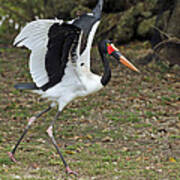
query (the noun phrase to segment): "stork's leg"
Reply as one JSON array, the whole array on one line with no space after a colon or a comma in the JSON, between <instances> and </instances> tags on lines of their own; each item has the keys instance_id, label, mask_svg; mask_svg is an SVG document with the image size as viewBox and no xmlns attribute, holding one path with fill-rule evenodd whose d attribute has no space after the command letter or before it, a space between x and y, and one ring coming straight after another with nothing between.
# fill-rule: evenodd
<instances>
[{"instance_id":1,"label":"stork's leg","mask_svg":"<svg viewBox=\"0 0 180 180\"><path fill-rule=\"evenodd\" d=\"M66 169L66 173L69 174L74 174L76 177L78 174L70 169L61 152L60 151L56 141L53 134L53 129L55 122L58 118L61 112L60 111L58 112L57 113L54 119L51 124L47 130L47 132L52 142L52 143L56 149L58 154L59 154L60 157Z\"/></svg>"},{"instance_id":2,"label":"stork's leg","mask_svg":"<svg viewBox=\"0 0 180 180\"><path fill-rule=\"evenodd\" d=\"M26 134L30 128L33 122L43 115L45 113L49 111L52 107L51 105L50 107L49 107L43 111L36 115L32 117L28 120L28 123L23 133L17 142L17 143L11 152L8 152L8 154L10 158L13 162L16 162L16 160L14 156L15 153L17 148Z\"/></svg>"}]
</instances>

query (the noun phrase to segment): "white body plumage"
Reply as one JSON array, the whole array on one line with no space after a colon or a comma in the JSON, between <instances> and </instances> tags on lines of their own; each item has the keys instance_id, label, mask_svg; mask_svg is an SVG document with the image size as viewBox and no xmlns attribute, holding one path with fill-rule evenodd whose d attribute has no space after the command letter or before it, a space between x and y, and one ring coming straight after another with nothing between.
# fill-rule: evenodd
<instances>
[{"instance_id":1,"label":"white body plumage","mask_svg":"<svg viewBox=\"0 0 180 180\"><path fill-rule=\"evenodd\" d=\"M68 62L65 69L65 72L60 82L45 91L39 90L33 90L35 92L42 95L42 97L47 98L58 103L60 112L71 100L80 96L85 96L91 94L99 90L104 87L101 82L101 77L95 74L90 71L90 52L94 36L100 21L96 22L88 36L86 49L80 56L80 50L82 34L79 37L79 43L77 49L77 56L76 63L72 63L71 59ZM30 60L29 65L32 78L35 84L39 87L43 85L48 82L48 75L46 71L45 64L45 56L47 51L48 37L48 32L50 27L55 23L61 24L64 22L61 20L36 20L26 25L19 35L16 38L14 42L18 47L25 46L31 50ZM72 20L69 24L73 22Z\"/></svg>"}]
</instances>

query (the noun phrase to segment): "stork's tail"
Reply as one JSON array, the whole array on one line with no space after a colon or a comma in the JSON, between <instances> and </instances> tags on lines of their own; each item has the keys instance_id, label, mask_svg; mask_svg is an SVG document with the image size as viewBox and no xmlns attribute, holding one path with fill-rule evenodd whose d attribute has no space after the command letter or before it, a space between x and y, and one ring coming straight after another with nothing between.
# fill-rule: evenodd
<instances>
[{"instance_id":1,"label":"stork's tail","mask_svg":"<svg viewBox=\"0 0 180 180\"><path fill-rule=\"evenodd\" d=\"M14 87L18 90L38 90L39 89L36 85L35 83L18 83L20 84L16 84Z\"/></svg>"}]
</instances>

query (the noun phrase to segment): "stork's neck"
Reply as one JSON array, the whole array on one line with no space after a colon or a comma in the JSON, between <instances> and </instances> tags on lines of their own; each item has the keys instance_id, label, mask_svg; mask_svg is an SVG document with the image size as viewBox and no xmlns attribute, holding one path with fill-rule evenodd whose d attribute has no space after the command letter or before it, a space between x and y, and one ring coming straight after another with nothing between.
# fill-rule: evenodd
<instances>
[{"instance_id":1,"label":"stork's neck","mask_svg":"<svg viewBox=\"0 0 180 180\"><path fill-rule=\"evenodd\" d=\"M109 61L107 59L105 55L101 50L100 48L99 50L103 64L104 68L104 73L101 79L101 82L103 86L106 86L110 80L111 78L111 70L109 65Z\"/></svg>"}]
</instances>

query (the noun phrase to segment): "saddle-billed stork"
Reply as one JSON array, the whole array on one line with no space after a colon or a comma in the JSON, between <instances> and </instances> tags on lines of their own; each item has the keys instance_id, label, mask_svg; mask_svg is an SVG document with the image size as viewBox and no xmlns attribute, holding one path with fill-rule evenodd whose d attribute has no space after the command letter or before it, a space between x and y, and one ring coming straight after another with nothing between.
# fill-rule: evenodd
<instances>
[{"instance_id":1,"label":"saddle-billed stork","mask_svg":"<svg viewBox=\"0 0 180 180\"><path fill-rule=\"evenodd\" d=\"M47 130L47 132L61 159L62 160L68 174L77 174L70 169L61 152L60 151L53 134L53 127L65 106L74 99L78 97L86 96L95 92L96 92L105 86L111 80L111 71L108 60L106 59L106 55L109 54L122 63L131 69L138 72L138 69L127 60L109 40L104 40L100 42L98 47L104 68L104 72L103 76L96 75L90 71L90 51L95 33L100 21L103 5L103 0L99 0L96 6L91 13L84 14L73 20L66 22L62 20L54 19L56 20L38 20L31 22L25 26L17 37L15 38L14 45L19 47L24 46L31 50L30 60L29 65L33 83L24 83L15 85L15 89L30 89L48 99L52 101L52 103L48 108L36 115L30 118L26 127L22 135L15 146L12 151L8 153L12 161L16 162L14 155L18 146L34 121L40 117L43 114L47 112L57 104L58 106L58 111L54 119Z\"/></svg>"}]
</instances>

